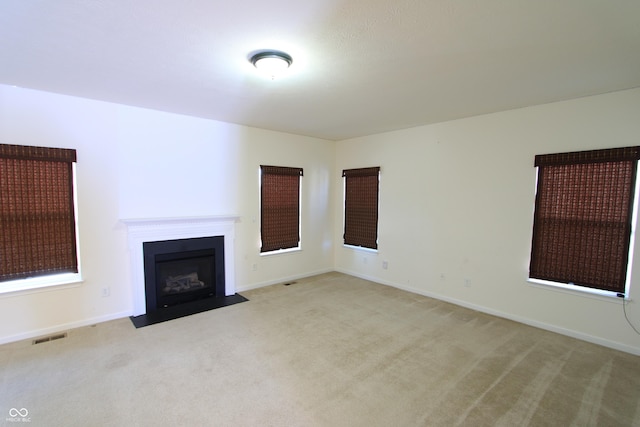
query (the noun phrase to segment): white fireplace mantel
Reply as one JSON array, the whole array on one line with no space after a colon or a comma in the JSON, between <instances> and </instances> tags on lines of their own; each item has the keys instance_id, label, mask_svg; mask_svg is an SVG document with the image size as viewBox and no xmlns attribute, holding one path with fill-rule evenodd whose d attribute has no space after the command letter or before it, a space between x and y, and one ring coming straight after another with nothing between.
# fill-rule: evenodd
<instances>
[{"instance_id":1,"label":"white fireplace mantel","mask_svg":"<svg viewBox=\"0 0 640 427\"><path fill-rule=\"evenodd\" d=\"M133 285L133 316L146 314L144 270L143 243L157 241L216 236L224 236L225 268L225 295L229 296L235 294L235 275L234 250L235 224L239 216L201 216L199 217L160 218L137 218L120 220L127 225Z\"/></svg>"}]
</instances>

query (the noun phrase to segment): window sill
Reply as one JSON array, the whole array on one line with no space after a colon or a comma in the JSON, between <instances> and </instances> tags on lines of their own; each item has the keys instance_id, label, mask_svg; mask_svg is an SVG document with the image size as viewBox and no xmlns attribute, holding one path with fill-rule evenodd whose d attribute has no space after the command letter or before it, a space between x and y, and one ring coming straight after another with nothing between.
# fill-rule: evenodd
<instances>
[{"instance_id":1,"label":"window sill","mask_svg":"<svg viewBox=\"0 0 640 427\"><path fill-rule=\"evenodd\" d=\"M621 301L621 302L625 300L630 301L629 296L619 297L617 293L610 291L606 291L574 285L537 279L528 278L527 281L530 285L544 289L560 292L568 294L591 298L609 302Z\"/></svg>"},{"instance_id":2,"label":"window sill","mask_svg":"<svg viewBox=\"0 0 640 427\"><path fill-rule=\"evenodd\" d=\"M297 248L292 248L277 250L266 252L262 252L261 251L260 256L266 256L291 253L297 252L301 252L302 248L300 247L295 247Z\"/></svg>"},{"instance_id":3,"label":"window sill","mask_svg":"<svg viewBox=\"0 0 640 427\"><path fill-rule=\"evenodd\" d=\"M374 249L360 246L356 246L345 244L343 244L343 247L346 248L356 250L358 250L371 253L378 253L378 249Z\"/></svg>"},{"instance_id":4,"label":"window sill","mask_svg":"<svg viewBox=\"0 0 640 427\"><path fill-rule=\"evenodd\" d=\"M0 298L22 295L39 292L77 287L84 281L79 273L65 273L55 275L24 279L4 282L0 282Z\"/></svg>"}]
</instances>

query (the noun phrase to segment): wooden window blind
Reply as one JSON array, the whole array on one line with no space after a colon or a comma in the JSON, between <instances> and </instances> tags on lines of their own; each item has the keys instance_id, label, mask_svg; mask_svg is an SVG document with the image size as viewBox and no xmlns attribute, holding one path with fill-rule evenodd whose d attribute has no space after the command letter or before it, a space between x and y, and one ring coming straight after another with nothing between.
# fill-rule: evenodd
<instances>
[{"instance_id":1,"label":"wooden window blind","mask_svg":"<svg viewBox=\"0 0 640 427\"><path fill-rule=\"evenodd\" d=\"M68 272L78 273L73 186L73 164L76 160L76 150L0 144L0 281L12 280Z\"/></svg>"},{"instance_id":2,"label":"wooden window blind","mask_svg":"<svg viewBox=\"0 0 640 427\"><path fill-rule=\"evenodd\" d=\"M631 231L637 162L640 157L640 147L621 148L535 156L535 166L539 167L533 231L530 277L563 283L567 283L619 293L625 292Z\"/></svg>"},{"instance_id":3,"label":"wooden window blind","mask_svg":"<svg viewBox=\"0 0 640 427\"><path fill-rule=\"evenodd\" d=\"M266 252L299 247L300 239L300 180L303 175L303 169L292 167L268 166L261 165L261 252Z\"/></svg>"},{"instance_id":4,"label":"wooden window blind","mask_svg":"<svg viewBox=\"0 0 640 427\"><path fill-rule=\"evenodd\" d=\"M377 250L378 201L379 197L379 177L380 167L365 168L344 170L342 175L345 179L344 216L344 244L363 247Z\"/></svg>"}]
</instances>

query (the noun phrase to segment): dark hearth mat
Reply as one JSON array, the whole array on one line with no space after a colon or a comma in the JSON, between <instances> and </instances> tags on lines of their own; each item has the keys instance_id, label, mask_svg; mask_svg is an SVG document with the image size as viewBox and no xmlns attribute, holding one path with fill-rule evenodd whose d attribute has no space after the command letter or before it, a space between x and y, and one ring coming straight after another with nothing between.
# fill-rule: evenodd
<instances>
[{"instance_id":1,"label":"dark hearth mat","mask_svg":"<svg viewBox=\"0 0 640 427\"><path fill-rule=\"evenodd\" d=\"M238 294L221 297L212 297L199 300L158 310L150 313L137 316L129 316L132 322L136 328L147 326L210 310L248 301L248 299Z\"/></svg>"}]
</instances>

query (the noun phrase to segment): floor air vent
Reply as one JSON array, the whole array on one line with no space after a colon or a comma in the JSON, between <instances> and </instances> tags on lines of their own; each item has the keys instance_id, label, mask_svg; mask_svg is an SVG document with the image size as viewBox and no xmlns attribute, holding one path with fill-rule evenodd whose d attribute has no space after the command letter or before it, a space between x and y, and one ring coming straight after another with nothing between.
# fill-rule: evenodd
<instances>
[{"instance_id":1,"label":"floor air vent","mask_svg":"<svg viewBox=\"0 0 640 427\"><path fill-rule=\"evenodd\" d=\"M55 334L50 336L39 338L33 340L33 345L56 340L68 337L66 332L63 333Z\"/></svg>"}]
</instances>

